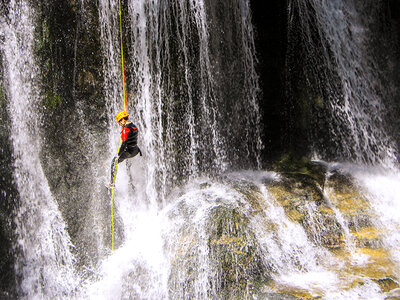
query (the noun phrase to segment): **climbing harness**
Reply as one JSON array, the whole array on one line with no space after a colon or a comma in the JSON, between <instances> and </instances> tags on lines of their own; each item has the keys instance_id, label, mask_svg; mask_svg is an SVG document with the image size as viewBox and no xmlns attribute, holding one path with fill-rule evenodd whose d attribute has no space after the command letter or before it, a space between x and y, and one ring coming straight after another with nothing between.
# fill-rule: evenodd
<instances>
[{"instance_id":1,"label":"climbing harness","mask_svg":"<svg viewBox=\"0 0 400 300\"><path fill-rule=\"evenodd\" d=\"M126 87L125 70L124 63L123 44L122 23L121 2L121 0L119 0L119 15L120 31L120 35L121 57L122 74L123 88L123 96L124 112L128 112L128 107L127 96ZM115 167L113 179L111 191L111 225L112 233L111 250L114 251L114 226L113 205L114 190L118 164L118 158L115 165ZM122 140L121 138L119 144L118 149L118 153L121 146Z\"/></svg>"}]
</instances>

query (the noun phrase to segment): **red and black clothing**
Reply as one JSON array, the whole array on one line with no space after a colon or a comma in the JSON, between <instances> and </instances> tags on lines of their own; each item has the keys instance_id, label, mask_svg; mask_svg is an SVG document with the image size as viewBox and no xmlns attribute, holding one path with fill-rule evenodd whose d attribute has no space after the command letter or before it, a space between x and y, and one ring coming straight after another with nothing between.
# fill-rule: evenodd
<instances>
[{"instance_id":1,"label":"red and black clothing","mask_svg":"<svg viewBox=\"0 0 400 300\"><path fill-rule=\"evenodd\" d=\"M119 164L126 159L136 156L139 152L141 157L142 155L141 151L137 145L138 129L132 122L128 122L123 128L121 134L122 143L118 152L118 156L113 159L111 166L111 184L113 181L114 173L117 161L117 159Z\"/></svg>"},{"instance_id":2,"label":"red and black clothing","mask_svg":"<svg viewBox=\"0 0 400 300\"><path fill-rule=\"evenodd\" d=\"M123 128L121 133L122 143L120 149L118 153L119 158L118 161L121 162L127 158L133 157L140 153L140 155L142 155L140 150L138 146L137 145L138 129L137 128L134 124L130 122L124 127Z\"/></svg>"}]
</instances>

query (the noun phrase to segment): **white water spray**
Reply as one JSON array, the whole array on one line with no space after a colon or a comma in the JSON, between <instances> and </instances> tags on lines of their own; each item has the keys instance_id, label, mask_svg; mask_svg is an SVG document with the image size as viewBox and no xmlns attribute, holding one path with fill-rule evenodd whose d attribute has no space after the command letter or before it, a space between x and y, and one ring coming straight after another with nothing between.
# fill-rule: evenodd
<instances>
[{"instance_id":1,"label":"white water spray","mask_svg":"<svg viewBox=\"0 0 400 300\"><path fill-rule=\"evenodd\" d=\"M385 248L389 250L393 261L396 265L396 275L400 276L400 207L400 175L398 171L390 172L379 168L371 169L358 168L350 166L349 170L361 185L369 199L371 199L370 205L376 213L376 217L375 221L376 225L382 232Z\"/></svg>"}]
</instances>

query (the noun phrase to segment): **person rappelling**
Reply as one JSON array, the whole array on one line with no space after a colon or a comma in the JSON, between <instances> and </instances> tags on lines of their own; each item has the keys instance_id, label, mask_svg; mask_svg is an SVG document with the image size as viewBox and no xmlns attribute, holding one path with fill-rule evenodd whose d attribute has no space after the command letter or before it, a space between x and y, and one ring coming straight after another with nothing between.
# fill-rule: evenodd
<instances>
[{"instance_id":1,"label":"person rappelling","mask_svg":"<svg viewBox=\"0 0 400 300\"><path fill-rule=\"evenodd\" d=\"M118 124L122 127L121 136L122 143L119 150L118 155L113 158L111 166L111 186L113 183L115 172L116 164L122 162L126 159L134 157L138 154L142 155L141 151L137 144L138 132L137 126L132 123L129 119L129 114L125 111L120 111L116 116L116 120Z\"/></svg>"}]
</instances>

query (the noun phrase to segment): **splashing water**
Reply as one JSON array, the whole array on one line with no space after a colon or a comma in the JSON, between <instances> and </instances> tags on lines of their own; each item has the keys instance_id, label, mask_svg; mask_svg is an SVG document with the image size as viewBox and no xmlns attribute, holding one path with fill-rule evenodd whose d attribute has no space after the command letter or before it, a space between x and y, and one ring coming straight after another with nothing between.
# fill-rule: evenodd
<instances>
[{"instance_id":1,"label":"splashing water","mask_svg":"<svg viewBox=\"0 0 400 300\"><path fill-rule=\"evenodd\" d=\"M377 168L373 169L353 168L350 171L362 186L368 196L371 200L371 205L377 213L377 217L375 221L380 229L381 228L384 233L385 248L390 250L392 259L397 266L397 276L399 276L400 264L400 230L400 202L399 193L400 175L398 171L390 172Z\"/></svg>"},{"instance_id":2,"label":"splashing water","mask_svg":"<svg viewBox=\"0 0 400 300\"><path fill-rule=\"evenodd\" d=\"M214 74L224 70L210 63L217 58L221 60L210 40L210 27L206 2L200 1L133 1L123 8L124 14L124 48L126 68L131 71L132 76L128 77L128 103L131 119L137 124L140 134L139 144L144 154L143 158L136 158L119 166L115 192L116 206L123 243L111 258L105 260L98 272L101 279L96 283L88 285L88 297L112 297L167 298L171 256L164 253L163 244L172 236L171 221L164 217L167 212L158 210L167 204L167 195L174 185L197 177L201 173L219 173L234 165L247 165L254 161L256 166L260 166L261 141L259 128L260 118L257 103L258 88L254 59L254 45L248 3L240 1L234 6L242 44L230 55L244 66L232 71L243 72L243 82L240 88L240 97L221 99L224 95ZM102 0L99 4L99 15L101 27L101 37L104 59L105 87L109 116L113 115L122 108L120 53L118 7L115 1ZM194 294L204 297L208 293L207 268L193 286ZM118 136L114 119L110 117L110 153L114 152ZM237 103L227 119L220 117L222 102ZM206 265L206 236L204 232L203 246L198 249L202 262ZM232 155L239 159L237 152L242 152L242 162L230 162ZM128 278L141 277L131 284ZM230 126L232 130L228 135L223 131ZM201 222L194 227L204 230ZM152 235L147 234L151 228L155 229ZM238 119L239 115L240 123L228 120ZM168 197L169 201L177 201Z\"/></svg>"},{"instance_id":3,"label":"splashing water","mask_svg":"<svg viewBox=\"0 0 400 300\"><path fill-rule=\"evenodd\" d=\"M352 273L352 268L363 268L371 264L366 255L355 252L346 258L349 262L345 263L342 258L322 245L322 237L313 239L302 225L292 220L268 190L266 182L280 182L280 177L273 173L263 172L238 172L229 174L222 180L199 178L174 191L168 200L171 204L164 208L150 213L147 209L137 211L130 215L135 221L130 228L125 243L110 258L106 259L98 273L99 279L87 287L87 294L94 299L127 298L189 299L204 299L229 295L235 298L244 298L260 293L254 290L255 283L270 283L262 291L271 295L280 291L302 291L316 297L322 295L327 299L383 299L384 295L377 283L361 275ZM227 275L235 273L236 283L229 282ZM363 284L349 286L349 282L362 280ZM392 243L393 251L392 257L396 257L396 245ZM318 218L319 211L314 209L314 218ZM247 260L247 264L244 270L240 264ZM230 261L227 265L220 264L225 260ZM323 229L315 234L324 235ZM352 242L345 247L353 248ZM236 284L241 287L239 291L235 288ZM387 222L384 228L391 228ZM357 171L353 168L353 174L357 175ZM350 226L347 222L340 226ZM369 178L363 174L360 178Z\"/></svg>"}]
</instances>

